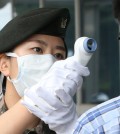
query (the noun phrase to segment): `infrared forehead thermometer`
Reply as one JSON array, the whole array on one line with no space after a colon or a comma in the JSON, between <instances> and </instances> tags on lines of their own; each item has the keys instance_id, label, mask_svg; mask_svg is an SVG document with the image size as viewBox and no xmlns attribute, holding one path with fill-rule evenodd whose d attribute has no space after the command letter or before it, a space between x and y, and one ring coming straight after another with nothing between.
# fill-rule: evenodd
<instances>
[{"instance_id":1,"label":"infrared forehead thermometer","mask_svg":"<svg viewBox=\"0 0 120 134\"><path fill-rule=\"evenodd\" d=\"M74 53L75 51L74 56L78 62L79 62L84 66L86 66L89 61L91 58L93 54L96 50L97 49L97 45L96 41L92 38L84 37L80 37L82 38L78 38L75 42L74 51Z\"/></svg>"}]
</instances>

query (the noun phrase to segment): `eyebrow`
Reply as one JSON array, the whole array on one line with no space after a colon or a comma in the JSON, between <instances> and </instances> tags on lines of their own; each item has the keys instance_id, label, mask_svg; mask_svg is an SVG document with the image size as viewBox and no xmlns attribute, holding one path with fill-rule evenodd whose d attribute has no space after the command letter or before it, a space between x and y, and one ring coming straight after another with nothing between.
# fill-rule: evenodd
<instances>
[{"instance_id":1,"label":"eyebrow","mask_svg":"<svg viewBox=\"0 0 120 134\"><path fill-rule=\"evenodd\" d=\"M62 46L58 45L57 47L56 45L56 49L61 50L66 52L66 50L64 46Z\"/></svg>"},{"instance_id":2,"label":"eyebrow","mask_svg":"<svg viewBox=\"0 0 120 134\"><path fill-rule=\"evenodd\" d=\"M48 45L45 41L41 40L29 40L30 42L34 42L47 46Z\"/></svg>"},{"instance_id":3,"label":"eyebrow","mask_svg":"<svg viewBox=\"0 0 120 134\"><path fill-rule=\"evenodd\" d=\"M41 40L29 40L27 41L34 42L47 46L48 45L45 41ZM66 50L64 46L59 45L58 44L55 48L59 50L65 51L66 53Z\"/></svg>"}]
</instances>

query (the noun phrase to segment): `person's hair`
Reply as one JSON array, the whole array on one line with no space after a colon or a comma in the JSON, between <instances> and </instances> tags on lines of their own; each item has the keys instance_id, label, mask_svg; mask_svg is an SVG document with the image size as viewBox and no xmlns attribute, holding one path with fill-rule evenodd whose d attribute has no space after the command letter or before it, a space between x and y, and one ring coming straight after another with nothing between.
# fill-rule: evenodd
<instances>
[{"instance_id":1,"label":"person's hair","mask_svg":"<svg viewBox=\"0 0 120 134\"><path fill-rule=\"evenodd\" d=\"M118 19L119 23L120 21L120 0L115 0L111 1L113 2L113 13L115 18Z\"/></svg>"},{"instance_id":2,"label":"person's hair","mask_svg":"<svg viewBox=\"0 0 120 134\"><path fill-rule=\"evenodd\" d=\"M55 134L57 133L53 131L48 128L50 127L41 120L39 124L35 130L37 131L31 131L28 133L33 134Z\"/></svg>"},{"instance_id":3,"label":"person's hair","mask_svg":"<svg viewBox=\"0 0 120 134\"><path fill-rule=\"evenodd\" d=\"M55 134L57 133L49 129L48 125L43 122L41 125L42 125L42 132L38 134Z\"/></svg>"}]
</instances>

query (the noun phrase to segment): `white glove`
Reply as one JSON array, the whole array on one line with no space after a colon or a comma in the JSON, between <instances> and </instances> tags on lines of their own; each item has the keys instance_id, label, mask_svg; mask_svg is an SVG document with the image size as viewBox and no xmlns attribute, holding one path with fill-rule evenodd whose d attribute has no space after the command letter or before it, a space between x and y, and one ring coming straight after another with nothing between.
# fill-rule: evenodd
<instances>
[{"instance_id":1,"label":"white glove","mask_svg":"<svg viewBox=\"0 0 120 134\"><path fill-rule=\"evenodd\" d=\"M81 88L83 81L82 75L83 76L88 76L90 73L87 67L82 66L81 64L77 62L74 56L72 57L70 57L65 60L55 62L45 76L44 75L41 81L40 80L40 85L45 88L49 88L50 87L53 91L57 89L62 89L66 91L64 92L71 94L69 95L74 96L76 92L76 90Z\"/></svg>"},{"instance_id":2,"label":"white glove","mask_svg":"<svg viewBox=\"0 0 120 134\"><path fill-rule=\"evenodd\" d=\"M54 64L45 76L41 79L39 83L30 89L26 90L25 94L24 95L24 99L22 100L22 104L26 106L30 111L41 119L47 124L48 124L50 129L55 131L58 134L70 134L72 131L73 127L76 122L77 118L76 107L74 102L72 98L76 92L76 90L82 86L83 79L82 76L86 76L89 75L89 71L87 67L82 66L79 62L76 61L74 57L70 57L65 60L55 62Z\"/></svg>"},{"instance_id":3,"label":"white glove","mask_svg":"<svg viewBox=\"0 0 120 134\"><path fill-rule=\"evenodd\" d=\"M70 134L72 129L74 128L74 124L75 124L77 119L78 119L76 111L76 106L74 102L73 101L72 97L63 90L56 90L55 93L57 95L54 95L50 90L52 89L46 88L48 89L42 88L40 88L39 85L37 85L33 87L31 91L31 89L26 91L27 96L25 96L23 101L22 104L28 108L28 110L45 122L47 124L48 124L50 129L55 131L58 134Z\"/></svg>"}]
</instances>

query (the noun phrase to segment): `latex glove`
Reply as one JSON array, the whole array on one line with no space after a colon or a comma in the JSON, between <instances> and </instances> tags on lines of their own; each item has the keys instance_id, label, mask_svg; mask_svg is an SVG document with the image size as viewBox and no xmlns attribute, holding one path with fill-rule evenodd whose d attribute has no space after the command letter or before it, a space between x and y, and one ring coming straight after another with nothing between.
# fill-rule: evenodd
<instances>
[{"instance_id":1,"label":"latex glove","mask_svg":"<svg viewBox=\"0 0 120 134\"><path fill-rule=\"evenodd\" d=\"M87 67L82 66L79 62L76 61L74 57L70 57L65 60L55 62L46 75L41 79L39 83L30 89L26 90L24 97L24 99L22 102L30 111L41 119L47 124L48 124L50 129L56 131L56 133L61 134L70 134L77 119L76 107L72 98L76 92L76 90L82 86L83 79L82 76L86 76L89 75L89 71Z\"/></svg>"}]
</instances>

